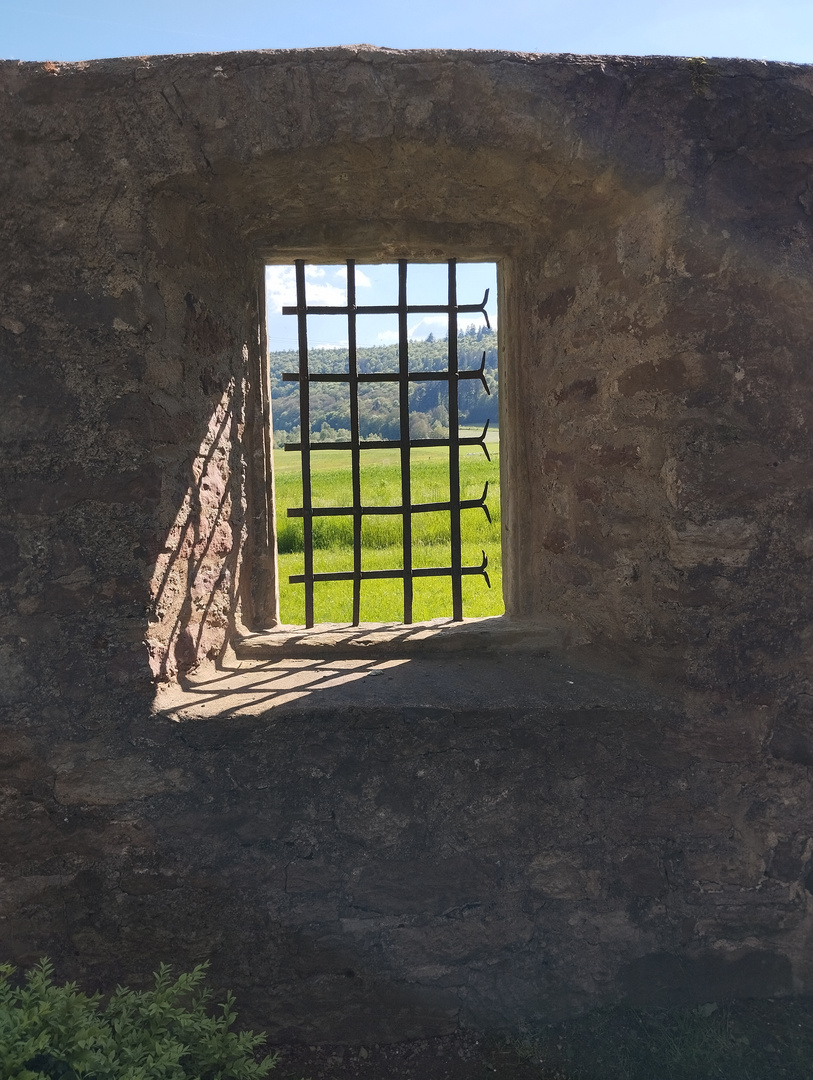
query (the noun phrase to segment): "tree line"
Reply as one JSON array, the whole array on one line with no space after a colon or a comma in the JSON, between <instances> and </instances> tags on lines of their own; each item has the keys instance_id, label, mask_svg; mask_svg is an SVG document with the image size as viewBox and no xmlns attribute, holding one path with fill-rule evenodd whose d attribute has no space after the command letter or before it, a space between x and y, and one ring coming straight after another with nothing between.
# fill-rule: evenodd
<instances>
[{"instance_id":1,"label":"tree line","mask_svg":"<svg viewBox=\"0 0 813 1080\"><path fill-rule=\"evenodd\" d=\"M491 393L487 396L479 379L459 380L459 423L482 427L488 419L493 427L497 422L498 408L497 333L491 329L470 327L458 336L458 366L460 371L479 369L485 352L485 376ZM300 440L299 387L298 382L284 382L282 375L298 371L298 353L294 350L270 352L270 372L274 441L275 446ZM350 438L350 397L348 384L310 383L311 441L342 441ZM398 383L369 383L359 385L359 427L361 438L367 440L398 439L400 431ZM409 385L410 434L413 439L448 437L448 386L442 381L416 381ZM410 372L441 371L448 367L448 339L435 339L431 333L425 341L409 341ZM396 373L399 365L398 345L357 349L359 373ZM347 348L311 350L308 367L312 374L349 372Z\"/></svg>"}]
</instances>

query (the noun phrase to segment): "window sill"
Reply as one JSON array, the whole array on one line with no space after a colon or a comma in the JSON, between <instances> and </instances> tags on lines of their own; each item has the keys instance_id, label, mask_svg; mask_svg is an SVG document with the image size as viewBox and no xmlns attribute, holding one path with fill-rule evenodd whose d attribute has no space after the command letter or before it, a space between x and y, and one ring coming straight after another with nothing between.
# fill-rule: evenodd
<instances>
[{"instance_id":1,"label":"window sill","mask_svg":"<svg viewBox=\"0 0 813 1080\"><path fill-rule=\"evenodd\" d=\"M319 624L310 629L298 626L281 626L272 630L237 635L232 642L236 658L243 660L269 660L301 657L312 658L375 656L379 657L409 657L423 655L502 653L507 654L536 654L567 645L568 631L563 625L530 623L501 616L497 617L465 619L461 622L439 619L409 625L368 623L355 627L344 624Z\"/></svg>"}]
</instances>

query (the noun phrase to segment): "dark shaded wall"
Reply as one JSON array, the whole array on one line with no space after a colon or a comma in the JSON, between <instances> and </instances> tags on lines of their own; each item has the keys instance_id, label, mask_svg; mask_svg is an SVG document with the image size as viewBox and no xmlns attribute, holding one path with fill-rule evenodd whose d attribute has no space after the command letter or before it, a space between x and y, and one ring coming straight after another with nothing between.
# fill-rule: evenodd
<instances>
[{"instance_id":1,"label":"dark shaded wall","mask_svg":"<svg viewBox=\"0 0 813 1080\"><path fill-rule=\"evenodd\" d=\"M476 1018L506 1022L531 1009L535 980L548 1001L607 997L659 978L678 992L688 964L742 963L742 986L808 990L810 835L805 820L813 746L810 724L810 390L813 77L806 68L745 62L400 52L353 49L0 66L2 179L0 350L5 391L0 530L0 651L7 809L2 837L7 955L26 961L48 947L69 972L92 970L107 980L211 952L236 895L256 917L249 936L222 947L218 976L273 1007L266 973L286 963L304 987L285 1029L315 1037L343 1026L309 1011L318 978L301 950L273 945L281 917L260 901L288 828L221 851L208 877L197 835L230 836L228 797L205 824L195 811L208 797L207 780L242 761L242 742L225 727L199 750L200 774L167 749L176 731L150 713L156 685L223 655L233 633L273 622L261 319L262 259L496 258L500 260L506 609L513 618L560 625L569 654L657 681L692 738L685 781L694 801L671 803L645 827L607 790L587 811L612 840L601 859L610 867L643 844L678 907L694 895L696 913L630 931L611 913L643 903L645 870L611 889L563 825L516 848L511 866L526 890L548 867L577 866L555 902L586 905L602 925L603 975L544 983L554 953L561 967L583 933L522 893L528 936L513 921L504 941L482 927L445 975L395 951L350 935L336 953L377 958L376 979L407 983L411 1002L441 1001L443 1016L459 1015L467 971L515 953L526 958L525 990L477 989ZM384 858L408 878L430 881L454 849L494 886L496 838L479 851L476 829L460 840L450 803L420 847L394 841ZM286 925L333 924L376 840L367 837L362 856L339 844L331 855L343 868L328 902L315 882ZM498 784L511 794L500 813L505 839L529 806L523 777L529 753L558 775L557 745L535 735ZM282 800L274 764L292 749L284 739L251 783L253 814L279 795L281 821L297 820L295 785ZM700 805L719 808L698 841L720 874L663 871L692 847L682 829ZM384 758L395 776L410 738L396 709ZM380 983L360 1012L391 1033L432 1030L433 1020L372 1020ZM714 880L733 905L702 941L691 936L717 905ZM603 776L594 734L577 742L584 776ZM366 740L343 732L342 761L364 760ZM791 912L778 923L758 903L766 888L785 890L768 907ZM493 721L468 717L475 746ZM735 930L735 894L754 899ZM437 789L452 792L456 774L439 772ZM635 739L622 714L614 719L621 739ZM165 882L172 898L147 901Z\"/></svg>"}]
</instances>

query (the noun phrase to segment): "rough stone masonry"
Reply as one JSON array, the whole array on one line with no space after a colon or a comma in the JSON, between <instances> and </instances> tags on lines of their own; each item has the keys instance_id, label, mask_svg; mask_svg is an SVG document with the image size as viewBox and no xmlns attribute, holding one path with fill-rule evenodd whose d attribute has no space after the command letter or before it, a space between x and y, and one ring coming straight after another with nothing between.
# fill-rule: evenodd
<instances>
[{"instance_id":1,"label":"rough stone masonry","mask_svg":"<svg viewBox=\"0 0 813 1080\"><path fill-rule=\"evenodd\" d=\"M0 63L2 482L0 486L1 955L23 965L48 952L62 975L104 987L145 978L162 960L186 966L209 956L216 981L236 989L242 1016L284 1039L372 1041L552 1017L607 1001L693 1002L738 995L813 993L813 851L811 685L813 334L813 72L806 67L745 61L399 51L359 48L125 59L76 64ZM381 676L280 698L271 686L304 660L250 660L247 641L275 623L275 583L262 287L264 263L296 259L493 259L500 264L501 409L506 625L532 645L520 656L486 639L458 653L431 652ZM186 703L171 710L157 691L180 680ZM237 669L258 681L251 701L229 681Z\"/></svg>"}]
</instances>

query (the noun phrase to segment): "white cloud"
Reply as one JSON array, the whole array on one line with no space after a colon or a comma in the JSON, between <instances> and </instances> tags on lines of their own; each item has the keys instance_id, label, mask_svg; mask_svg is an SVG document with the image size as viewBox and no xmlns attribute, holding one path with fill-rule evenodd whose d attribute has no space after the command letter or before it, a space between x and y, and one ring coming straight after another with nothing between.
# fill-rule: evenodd
<instances>
[{"instance_id":1,"label":"white cloud","mask_svg":"<svg viewBox=\"0 0 813 1080\"><path fill-rule=\"evenodd\" d=\"M345 265L338 265L324 268L321 267L313 269L319 269L324 273L325 270L330 271L337 281L341 281L346 289L347 273L347 269ZM355 276L356 288L367 288L372 287L372 283L369 277L360 269L356 267Z\"/></svg>"},{"instance_id":2,"label":"white cloud","mask_svg":"<svg viewBox=\"0 0 813 1080\"><path fill-rule=\"evenodd\" d=\"M266 290L268 310L272 314L280 314L283 306L296 304L296 291L294 266L266 266Z\"/></svg>"},{"instance_id":3,"label":"white cloud","mask_svg":"<svg viewBox=\"0 0 813 1080\"><path fill-rule=\"evenodd\" d=\"M295 270L293 266L266 266L266 286L269 313L280 315L283 306L292 306L296 304L296 293ZM346 306L346 287L320 281L327 275L323 267L306 267L306 294L309 305L328 306Z\"/></svg>"},{"instance_id":4,"label":"white cloud","mask_svg":"<svg viewBox=\"0 0 813 1080\"><path fill-rule=\"evenodd\" d=\"M398 331L385 331L377 334L377 340L385 344L394 343L398 341Z\"/></svg>"},{"instance_id":5,"label":"white cloud","mask_svg":"<svg viewBox=\"0 0 813 1080\"><path fill-rule=\"evenodd\" d=\"M323 306L345 306L347 301L345 288L327 283L317 285L309 283L306 288L306 294L308 305Z\"/></svg>"}]
</instances>

